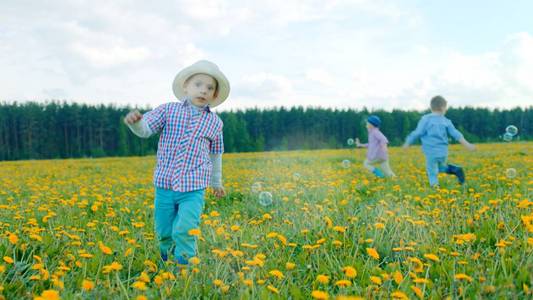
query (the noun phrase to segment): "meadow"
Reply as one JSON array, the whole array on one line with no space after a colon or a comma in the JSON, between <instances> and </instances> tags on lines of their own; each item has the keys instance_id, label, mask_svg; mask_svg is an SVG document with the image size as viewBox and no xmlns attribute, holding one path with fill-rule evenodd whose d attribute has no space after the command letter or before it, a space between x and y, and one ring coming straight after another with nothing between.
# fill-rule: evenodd
<instances>
[{"instance_id":1,"label":"meadow","mask_svg":"<svg viewBox=\"0 0 533 300\"><path fill-rule=\"evenodd\" d=\"M208 194L200 228L191 232L199 238L199 254L185 270L160 262L153 227L153 197L152 172L156 157L0 162L0 299L184 299L191 298L226 299L421 299L465 298L519 299L531 297L533 281L533 203L530 199L533 186L531 153L533 143L478 144L478 152L468 152L457 146L451 146L450 161L466 167L467 185L459 186L454 177L441 175L441 189L429 189L424 169L424 159L419 146L407 149L391 148L391 167L399 177L392 179L377 179L362 167L365 151L355 149L223 154L223 175L227 196L219 200ZM273 203L267 206L259 205L260 192L271 192ZM347 158L351 164L342 165Z\"/></svg>"}]
</instances>

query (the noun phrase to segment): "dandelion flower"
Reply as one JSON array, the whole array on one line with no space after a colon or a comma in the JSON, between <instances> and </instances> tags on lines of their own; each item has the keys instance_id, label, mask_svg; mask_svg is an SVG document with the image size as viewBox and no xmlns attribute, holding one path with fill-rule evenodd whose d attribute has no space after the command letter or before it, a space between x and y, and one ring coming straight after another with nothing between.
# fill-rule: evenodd
<instances>
[{"instance_id":1,"label":"dandelion flower","mask_svg":"<svg viewBox=\"0 0 533 300\"><path fill-rule=\"evenodd\" d=\"M347 280L339 280L335 282L335 285L341 287L347 287L352 285L351 281Z\"/></svg>"},{"instance_id":2,"label":"dandelion flower","mask_svg":"<svg viewBox=\"0 0 533 300\"><path fill-rule=\"evenodd\" d=\"M89 280L85 280L85 278L82 282L82 288L83 290L88 291L92 290L95 286L94 282L93 282Z\"/></svg>"},{"instance_id":3,"label":"dandelion flower","mask_svg":"<svg viewBox=\"0 0 533 300\"><path fill-rule=\"evenodd\" d=\"M329 283L329 277L325 275L318 275L316 279L319 283L325 284Z\"/></svg>"},{"instance_id":4,"label":"dandelion flower","mask_svg":"<svg viewBox=\"0 0 533 300\"><path fill-rule=\"evenodd\" d=\"M327 300L328 298L328 294L326 292L317 290L314 290L311 294L311 296L315 299L323 300Z\"/></svg>"},{"instance_id":5,"label":"dandelion flower","mask_svg":"<svg viewBox=\"0 0 533 300\"><path fill-rule=\"evenodd\" d=\"M350 266L347 266L343 268L343 270L344 274L349 278L355 278L357 275L357 273L356 269Z\"/></svg>"},{"instance_id":6,"label":"dandelion flower","mask_svg":"<svg viewBox=\"0 0 533 300\"><path fill-rule=\"evenodd\" d=\"M377 260L380 258L380 257L377 251L375 250L377 249L371 248L366 248L366 251L368 255Z\"/></svg>"}]
</instances>

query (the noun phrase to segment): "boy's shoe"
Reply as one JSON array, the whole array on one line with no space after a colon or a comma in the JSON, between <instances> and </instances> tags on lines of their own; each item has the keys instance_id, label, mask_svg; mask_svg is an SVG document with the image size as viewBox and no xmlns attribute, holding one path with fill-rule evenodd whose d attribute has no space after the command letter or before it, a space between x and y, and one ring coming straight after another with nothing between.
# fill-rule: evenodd
<instances>
[{"instance_id":1,"label":"boy's shoe","mask_svg":"<svg viewBox=\"0 0 533 300\"><path fill-rule=\"evenodd\" d=\"M461 167L455 165L449 164L448 167L447 173L449 174L453 174L457 177L458 181L461 185L464 184L465 180L465 176L464 171Z\"/></svg>"},{"instance_id":2,"label":"boy's shoe","mask_svg":"<svg viewBox=\"0 0 533 300\"><path fill-rule=\"evenodd\" d=\"M380 169L376 168L375 167L372 173L376 176L380 178L384 178L385 177L383 173Z\"/></svg>"},{"instance_id":3,"label":"boy's shoe","mask_svg":"<svg viewBox=\"0 0 533 300\"><path fill-rule=\"evenodd\" d=\"M168 254L164 253L161 253L160 255L161 259L163 262L167 262L168 260Z\"/></svg>"},{"instance_id":4,"label":"boy's shoe","mask_svg":"<svg viewBox=\"0 0 533 300\"><path fill-rule=\"evenodd\" d=\"M189 263L187 259L182 256L177 256L175 257L175 261L178 265L182 265L187 266Z\"/></svg>"}]
</instances>

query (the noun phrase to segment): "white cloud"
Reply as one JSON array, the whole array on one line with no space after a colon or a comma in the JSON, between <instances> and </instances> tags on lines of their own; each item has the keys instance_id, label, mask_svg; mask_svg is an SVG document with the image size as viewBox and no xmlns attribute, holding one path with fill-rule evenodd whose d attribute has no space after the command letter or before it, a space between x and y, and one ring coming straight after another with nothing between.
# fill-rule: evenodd
<instances>
[{"instance_id":1,"label":"white cloud","mask_svg":"<svg viewBox=\"0 0 533 300\"><path fill-rule=\"evenodd\" d=\"M307 80L313 81L321 85L321 87L330 87L334 85L335 84L335 80L331 74L326 70L317 68L313 68L315 69L310 69L305 72L305 76Z\"/></svg>"},{"instance_id":2,"label":"white cloud","mask_svg":"<svg viewBox=\"0 0 533 300\"><path fill-rule=\"evenodd\" d=\"M427 22L431 22L417 7L401 2L358 0L306 1L289 0L257 1L192 0L162 1L155 5L140 1L81 1L13 2L1 4L0 51L0 99L13 100L62 98L77 101L111 102L121 104L158 104L173 100L170 84L178 70L199 59L209 59L218 63L231 80L232 88L230 98L220 109L256 106L321 105L331 107L409 108L424 109L430 96L441 94L447 97L452 105L488 105L492 107L506 107L530 104L533 93L533 37L531 32L508 33L508 37L499 41L500 46L472 51L460 47L448 48L433 42Z\"/></svg>"},{"instance_id":3,"label":"white cloud","mask_svg":"<svg viewBox=\"0 0 533 300\"><path fill-rule=\"evenodd\" d=\"M130 47L118 45L103 47L104 46L96 47L76 42L69 47L74 51L94 65L100 67L105 67L119 65L124 63L141 61L149 57L150 51L144 47Z\"/></svg>"}]
</instances>

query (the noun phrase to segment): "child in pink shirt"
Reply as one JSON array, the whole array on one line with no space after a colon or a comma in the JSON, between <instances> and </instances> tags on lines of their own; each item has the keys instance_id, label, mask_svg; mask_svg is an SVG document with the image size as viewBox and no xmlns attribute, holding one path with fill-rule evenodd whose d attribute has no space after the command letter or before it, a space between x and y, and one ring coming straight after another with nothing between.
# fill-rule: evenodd
<instances>
[{"instance_id":1,"label":"child in pink shirt","mask_svg":"<svg viewBox=\"0 0 533 300\"><path fill-rule=\"evenodd\" d=\"M391 169L389 165L387 149L388 140L379 129L381 122L380 117L372 115L367 118L368 144L361 144L358 138L356 138L356 147L364 147L368 149L367 153L367 157L364 162L364 167L366 168L375 175L380 178L389 177L394 177L396 176ZM374 164L379 164L380 168L373 167Z\"/></svg>"}]
</instances>

